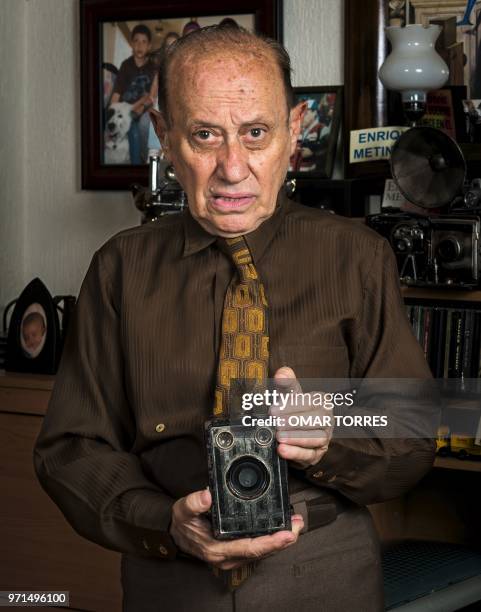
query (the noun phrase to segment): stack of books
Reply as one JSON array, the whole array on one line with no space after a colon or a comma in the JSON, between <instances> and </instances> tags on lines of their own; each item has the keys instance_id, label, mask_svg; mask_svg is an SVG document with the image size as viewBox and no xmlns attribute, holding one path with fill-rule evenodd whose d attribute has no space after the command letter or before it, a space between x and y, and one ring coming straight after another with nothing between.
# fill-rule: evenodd
<instances>
[{"instance_id":1,"label":"stack of books","mask_svg":"<svg viewBox=\"0 0 481 612\"><path fill-rule=\"evenodd\" d=\"M477 378L481 376L481 310L474 308L451 308L436 306L414 304L405 306L415 335L424 351L426 359L435 378Z\"/></svg>"}]
</instances>

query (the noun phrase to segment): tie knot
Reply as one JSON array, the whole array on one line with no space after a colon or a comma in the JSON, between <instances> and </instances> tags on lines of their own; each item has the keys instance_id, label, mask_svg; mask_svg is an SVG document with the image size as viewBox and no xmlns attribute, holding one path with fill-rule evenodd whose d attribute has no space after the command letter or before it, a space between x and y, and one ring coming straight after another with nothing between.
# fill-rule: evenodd
<instances>
[{"instance_id":1,"label":"tie knot","mask_svg":"<svg viewBox=\"0 0 481 612\"><path fill-rule=\"evenodd\" d=\"M231 259L239 273L242 281L255 280L258 278L256 270L254 266L251 254L244 236L241 236L233 238L219 238L217 241L220 249Z\"/></svg>"}]
</instances>

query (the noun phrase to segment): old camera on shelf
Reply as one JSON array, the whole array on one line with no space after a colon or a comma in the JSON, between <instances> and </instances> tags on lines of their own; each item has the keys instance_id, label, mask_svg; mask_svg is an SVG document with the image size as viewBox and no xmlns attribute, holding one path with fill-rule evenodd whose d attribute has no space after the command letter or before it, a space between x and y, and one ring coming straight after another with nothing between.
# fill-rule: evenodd
<instances>
[{"instance_id":1,"label":"old camera on shelf","mask_svg":"<svg viewBox=\"0 0 481 612\"><path fill-rule=\"evenodd\" d=\"M396 255L400 278L404 284L414 286L433 286L471 289L480 285L479 261L480 253L481 179L466 181L466 163L461 150L453 139L440 130L429 127L415 127L405 131L392 148L390 161L392 177L407 202L417 208L417 214L397 210L369 216L366 223L388 239Z\"/></svg>"},{"instance_id":2,"label":"old camera on shelf","mask_svg":"<svg viewBox=\"0 0 481 612\"><path fill-rule=\"evenodd\" d=\"M258 427L244 426L240 420L215 419L207 422L205 428L209 475L209 482L212 498L211 518L214 536L219 539L229 539L269 534L291 528L291 519L287 480L287 462L278 456L274 427Z\"/></svg>"},{"instance_id":3,"label":"old camera on shelf","mask_svg":"<svg viewBox=\"0 0 481 612\"><path fill-rule=\"evenodd\" d=\"M402 213L382 213L368 217L367 224L388 239L396 256L401 281L406 285L417 286L428 286L432 285L471 288L479 285L479 248L480 218L476 216L443 216L431 217Z\"/></svg>"}]
</instances>

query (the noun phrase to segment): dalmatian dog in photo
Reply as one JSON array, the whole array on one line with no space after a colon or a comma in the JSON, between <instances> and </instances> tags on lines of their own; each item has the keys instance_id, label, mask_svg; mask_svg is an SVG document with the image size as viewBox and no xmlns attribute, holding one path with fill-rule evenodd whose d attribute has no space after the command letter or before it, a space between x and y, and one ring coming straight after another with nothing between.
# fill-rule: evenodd
<instances>
[{"instance_id":1,"label":"dalmatian dog in photo","mask_svg":"<svg viewBox=\"0 0 481 612\"><path fill-rule=\"evenodd\" d=\"M132 121L131 104L124 102L118 102L109 106L106 112L106 122L104 144L104 164L130 164L130 156L128 134Z\"/></svg>"}]
</instances>

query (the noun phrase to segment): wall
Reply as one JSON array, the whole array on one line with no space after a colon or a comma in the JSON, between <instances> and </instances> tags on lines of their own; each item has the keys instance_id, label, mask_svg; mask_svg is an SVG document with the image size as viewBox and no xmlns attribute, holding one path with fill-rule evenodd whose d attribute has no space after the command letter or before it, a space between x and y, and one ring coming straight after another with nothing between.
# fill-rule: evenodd
<instances>
[{"instance_id":1,"label":"wall","mask_svg":"<svg viewBox=\"0 0 481 612\"><path fill-rule=\"evenodd\" d=\"M53 293L77 293L92 254L110 235L123 228L138 224L139 218L127 192L89 192L80 190L80 172L79 31L78 0L0 0L0 58L2 69L0 88L0 160L0 207L2 215L0 229L0 309L18 294L27 281L38 275ZM284 41L292 56L295 69L294 81L296 85L335 84L342 83L342 0L284 0Z\"/></svg>"},{"instance_id":2,"label":"wall","mask_svg":"<svg viewBox=\"0 0 481 612\"><path fill-rule=\"evenodd\" d=\"M24 43L26 34L25 3L17 0L4 0L1 7L0 26L0 64L2 68L0 83L0 260L0 308L13 296L24 280L25 263L25 220L24 175L23 170L25 147L25 118L26 58Z\"/></svg>"},{"instance_id":3,"label":"wall","mask_svg":"<svg viewBox=\"0 0 481 612\"><path fill-rule=\"evenodd\" d=\"M343 0L284 0L284 43L290 54L294 70L293 83L296 86L323 85L339 85L343 83Z\"/></svg>"}]
</instances>

